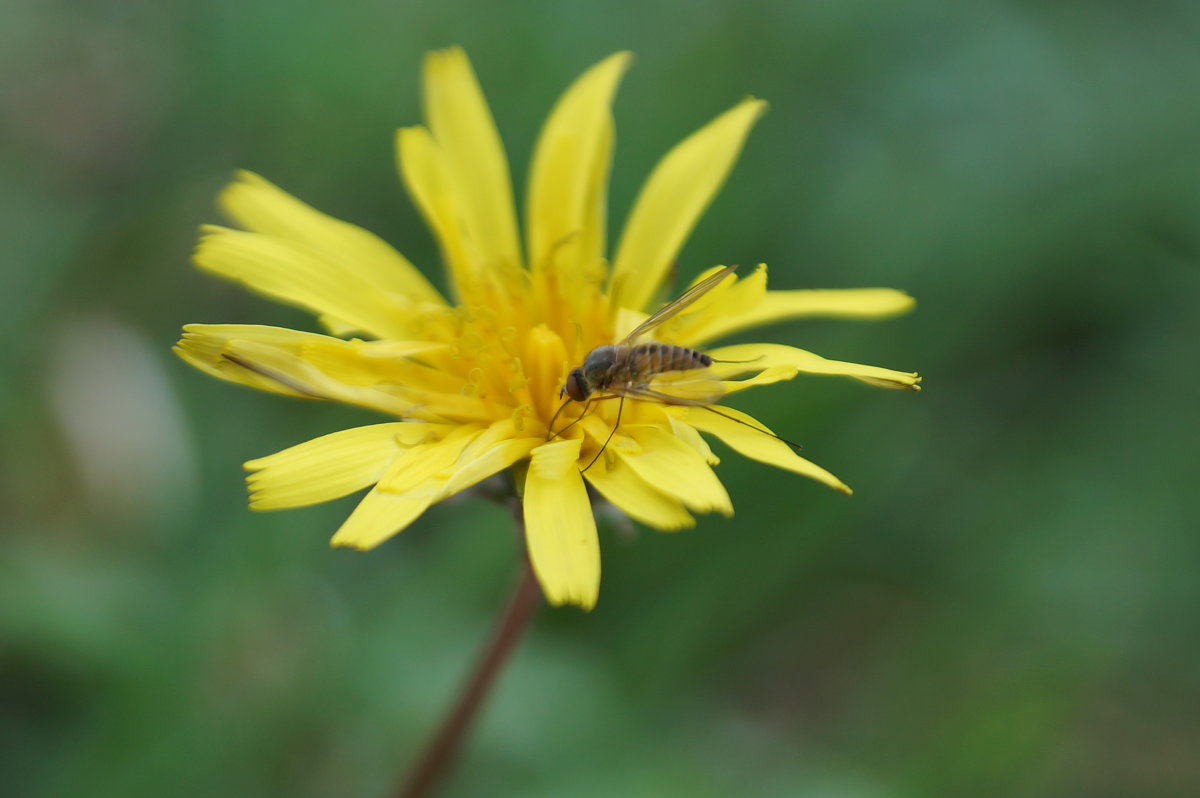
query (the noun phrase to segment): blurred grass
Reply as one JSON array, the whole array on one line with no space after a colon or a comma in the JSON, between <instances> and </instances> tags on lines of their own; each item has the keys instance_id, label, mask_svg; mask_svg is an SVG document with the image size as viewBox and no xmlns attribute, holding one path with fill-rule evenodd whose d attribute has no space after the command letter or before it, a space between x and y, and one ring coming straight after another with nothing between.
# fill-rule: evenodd
<instances>
[{"instance_id":1,"label":"blurred grass","mask_svg":"<svg viewBox=\"0 0 1200 798\"><path fill-rule=\"evenodd\" d=\"M806 444L806 452L856 487L852 500L729 455L720 468L739 513L676 535L603 533L605 584L595 613L545 612L505 676L446 795L1065 796L1188 795L1200 781L1200 653L1194 484L1200 472L1195 442L1200 238L1200 7L1193 3L560 3L412 5L257 2L17 2L0 11L0 94L5 97L0 170L0 234L9 246L0 278L0 508L0 741L6 790L23 795L383 795L444 707L512 578L515 549L504 513L471 501L437 508L400 538L366 557L326 546L352 502L265 516L245 511L240 462L371 416L250 393L192 373L166 351L184 321L254 322L313 328L309 319L192 272L187 262L197 223L216 219L211 199L235 167L256 170L325 211L376 230L440 280L436 251L393 174L391 130L419 120L418 66L424 50L459 42L472 55L520 178L540 122L557 93L586 66L617 48L640 56L619 97L611 214L618 225L648 169L672 143L749 92L772 101L729 184L682 255L687 274L715 263L770 263L775 287L900 286L920 299L916 314L879 325L828 322L780 326L770 337L839 358L923 371L927 390L911 397L813 377L745 398L742 406ZM83 337L113 356L97 370L68 369ZM67 419L104 444L80 451Z\"/></svg>"}]
</instances>

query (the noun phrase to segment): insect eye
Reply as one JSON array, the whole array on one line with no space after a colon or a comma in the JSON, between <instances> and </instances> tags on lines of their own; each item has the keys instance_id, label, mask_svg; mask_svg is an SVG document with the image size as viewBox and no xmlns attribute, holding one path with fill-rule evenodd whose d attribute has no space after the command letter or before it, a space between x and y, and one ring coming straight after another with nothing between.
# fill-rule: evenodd
<instances>
[{"instance_id":1,"label":"insect eye","mask_svg":"<svg viewBox=\"0 0 1200 798\"><path fill-rule=\"evenodd\" d=\"M584 389L581 378L581 370L578 367L570 372L560 393L560 396L564 393L576 402L583 401L587 398L587 394Z\"/></svg>"}]
</instances>

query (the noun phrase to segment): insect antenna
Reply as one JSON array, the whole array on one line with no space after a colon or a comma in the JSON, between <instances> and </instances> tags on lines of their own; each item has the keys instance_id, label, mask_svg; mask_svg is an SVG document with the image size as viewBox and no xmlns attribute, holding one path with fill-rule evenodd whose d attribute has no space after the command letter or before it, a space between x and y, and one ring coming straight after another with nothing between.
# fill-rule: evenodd
<instances>
[{"instance_id":1,"label":"insect antenna","mask_svg":"<svg viewBox=\"0 0 1200 798\"><path fill-rule=\"evenodd\" d=\"M764 428L727 414L720 411L709 405L697 405L700 407L724 418L755 430L778 440L786 444L798 453L803 449L803 445L789 440L778 435Z\"/></svg>"},{"instance_id":2,"label":"insect antenna","mask_svg":"<svg viewBox=\"0 0 1200 798\"><path fill-rule=\"evenodd\" d=\"M618 407L617 417L609 434L601 448L584 469L580 471L581 474L590 469L604 452L620 424L625 396L621 395Z\"/></svg>"}]
</instances>

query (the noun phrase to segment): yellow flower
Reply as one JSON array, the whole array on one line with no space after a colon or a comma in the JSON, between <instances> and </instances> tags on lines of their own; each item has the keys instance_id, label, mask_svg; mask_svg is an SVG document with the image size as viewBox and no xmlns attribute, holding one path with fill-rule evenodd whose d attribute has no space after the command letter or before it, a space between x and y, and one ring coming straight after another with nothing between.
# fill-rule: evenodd
<instances>
[{"instance_id":1,"label":"yellow flower","mask_svg":"<svg viewBox=\"0 0 1200 798\"><path fill-rule=\"evenodd\" d=\"M426 124L397 131L397 153L401 177L440 245L453 297L447 300L402 254L362 228L323 215L256 175L241 172L219 197L221 209L244 230L205 226L194 260L200 268L286 303L313 311L331 336L256 325L187 325L175 351L192 365L223 379L290 396L339 401L375 409L397 421L339 431L247 463L251 508L265 510L310 505L371 488L334 536L333 545L370 549L403 529L433 504L510 467L522 497L529 558L549 602L592 608L601 582L599 545L587 485L626 514L653 527L673 530L694 524L691 512L733 513L730 499L711 467L717 460L699 433L711 434L745 456L804 475L849 494L846 484L775 438L732 420L763 426L737 411L629 401L604 455L588 468L617 423L617 402L594 402L585 419L557 437L547 434L566 375L595 347L617 341L656 308L662 287L687 235L724 180L765 103L746 98L674 147L650 174L626 222L610 266L605 257L607 184L614 134L610 103L631 56L619 52L589 69L562 95L540 133L528 178L523 249L506 155L470 63L460 48L429 53L423 69ZM738 281L731 277L653 334L656 340L694 348L748 327L799 317L881 318L908 310L913 300L893 289L767 292L764 265ZM744 344L709 351L725 393L791 378L798 373L844 375L877 385L917 390L919 378L911 373L830 360L789 346ZM573 403L560 415L556 430L578 418L585 405Z\"/></svg>"}]
</instances>

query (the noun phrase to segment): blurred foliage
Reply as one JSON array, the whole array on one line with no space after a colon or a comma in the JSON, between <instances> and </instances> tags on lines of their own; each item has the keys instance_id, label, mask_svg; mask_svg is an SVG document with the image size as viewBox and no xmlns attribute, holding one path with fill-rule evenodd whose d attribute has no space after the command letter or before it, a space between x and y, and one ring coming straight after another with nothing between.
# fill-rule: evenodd
<instances>
[{"instance_id":1,"label":"blurred foliage","mask_svg":"<svg viewBox=\"0 0 1200 798\"><path fill-rule=\"evenodd\" d=\"M899 286L920 299L914 315L881 324L784 324L770 337L843 359L923 371L926 391L912 396L810 377L745 397L743 404L857 488L853 499L729 455L720 468L739 513L672 536L603 529L605 580L596 612L544 611L499 685L446 796L1175 796L1200 785L1200 592L1194 499L1200 339L1200 6L1194 2L804 2L472 3L15 0L0 10L0 230L7 247L0 273L0 513L0 744L6 794L35 796L384 795L447 703L513 578L516 550L506 514L475 499L437 507L407 533L367 556L326 546L353 501L272 515L245 510L240 462L371 417L362 412L259 395L193 373L168 353L181 322L255 322L314 329L312 320L195 273L187 263L197 224L217 219L211 200L235 167L255 170L324 210L377 231L441 280L436 250L394 176L391 130L419 120L418 67L424 50L459 42L471 53L519 176L548 105L582 69L617 48L639 53L615 106L619 135L610 208L619 222L652 164L672 143L749 92L772 101L733 177L683 253L685 275L716 263L770 263L775 287Z\"/></svg>"}]
</instances>

